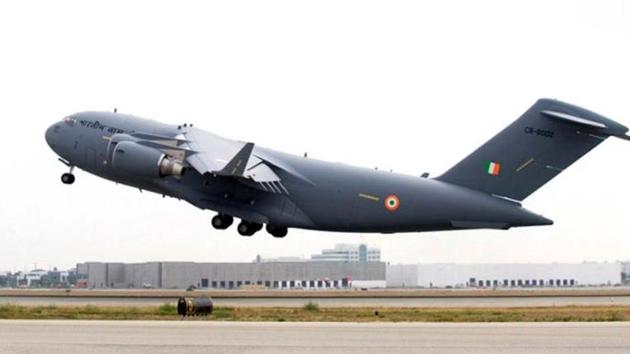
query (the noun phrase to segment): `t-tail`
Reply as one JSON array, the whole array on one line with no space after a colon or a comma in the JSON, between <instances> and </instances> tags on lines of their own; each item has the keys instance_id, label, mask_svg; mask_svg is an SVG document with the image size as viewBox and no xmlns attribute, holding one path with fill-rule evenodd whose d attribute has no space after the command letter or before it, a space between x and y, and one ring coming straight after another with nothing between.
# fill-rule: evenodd
<instances>
[{"instance_id":1,"label":"t-tail","mask_svg":"<svg viewBox=\"0 0 630 354\"><path fill-rule=\"evenodd\" d=\"M518 119L463 160L436 179L445 182L484 192L497 197L519 202L525 199L584 155L611 136L630 141L630 136L626 135L628 128L614 121L582 108L555 100L547 99L540 99Z\"/></svg>"}]
</instances>

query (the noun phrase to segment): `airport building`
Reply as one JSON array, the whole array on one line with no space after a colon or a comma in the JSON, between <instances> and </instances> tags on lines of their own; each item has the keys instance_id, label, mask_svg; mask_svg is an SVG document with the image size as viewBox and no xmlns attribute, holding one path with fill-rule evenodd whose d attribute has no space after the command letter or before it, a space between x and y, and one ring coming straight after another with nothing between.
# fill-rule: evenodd
<instances>
[{"instance_id":1,"label":"airport building","mask_svg":"<svg viewBox=\"0 0 630 354\"><path fill-rule=\"evenodd\" d=\"M363 244L337 244L334 248L322 250L320 254L313 254L310 259L299 257L288 257L270 258L259 256L250 263L151 262L143 263L108 263L90 262L77 265L77 286L91 288L190 288L235 289L254 286L276 289L369 288L520 288L553 287L610 286L630 283L630 262L541 263L521 264L388 264L381 262L381 251Z\"/></svg>"},{"instance_id":2,"label":"airport building","mask_svg":"<svg viewBox=\"0 0 630 354\"><path fill-rule=\"evenodd\" d=\"M85 279L87 288L175 288L179 289L192 287L201 288L234 289L249 286L257 286L280 289L296 288L309 289L358 287L363 288L386 287L386 263L377 262L300 261L296 262L216 263L175 262L123 263L102 263L92 262L77 264L78 277Z\"/></svg>"},{"instance_id":3,"label":"airport building","mask_svg":"<svg viewBox=\"0 0 630 354\"><path fill-rule=\"evenodd\" d=\"M370 248L364 244L338 244L332 249L325 249L319 254L312 255L311 259L315 261L327 261L350 262L380 262L380 249L374 248Z\"/></svg>"},{"instance_id":4,"label":"airport building","mask_svg":"<svg viewBox=\"0 0 630 354\"><path fill-rule=\"evenodd\" d=\"M565 287L588 286L610 286L622 284L622 272L625 266L620 262L586 262L582 263L515 264L429 264L387 265L387 286L400 288L404 287L443 288L486 287L484 288L517 287L523 288L532 287Z\"/></svg>"}]
</instances>

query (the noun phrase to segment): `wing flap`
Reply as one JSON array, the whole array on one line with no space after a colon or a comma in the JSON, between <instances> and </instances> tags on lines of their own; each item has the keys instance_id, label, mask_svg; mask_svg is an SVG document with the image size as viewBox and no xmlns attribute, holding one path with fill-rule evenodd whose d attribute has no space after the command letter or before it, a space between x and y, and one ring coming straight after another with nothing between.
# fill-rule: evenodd
<instances>
[{"instance_id":1,"label":"wing flap","mask_svg":"<svg viewBox=\"0 0 630 354\"><path fill-rule=\"evenodd\" d=\"M191 166L201 174L210 174L222 176L248 179L260 184L262 190L270 190L262 183L271 183L280 182L281 178L274 172L273 167L263 159L257 156L254 151L255 147L254 143L245 143L226 139L199 129L192 128L182 134L188 142L184 145L192 152L187 156L186 160Z\"/></svg>"}]
</instances>

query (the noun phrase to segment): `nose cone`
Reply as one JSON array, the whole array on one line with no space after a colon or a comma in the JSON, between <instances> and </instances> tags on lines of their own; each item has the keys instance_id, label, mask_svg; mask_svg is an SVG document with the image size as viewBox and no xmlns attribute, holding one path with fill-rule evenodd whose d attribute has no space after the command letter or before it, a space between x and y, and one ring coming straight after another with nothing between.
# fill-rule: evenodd
<instances>
[{"instance_id":1,"label":"nose cone","mask_svg":"<svg viewBox=\"0 0 630 354\"><path fill-rule=\"evenodd\" d=\"M47 129L45 133L45 137L46 141L51 148L51 149L55 150L56 147L58 143L60 131L61 129L60 125L57 123L52 125Z\"/></svg>"}]
</instances>

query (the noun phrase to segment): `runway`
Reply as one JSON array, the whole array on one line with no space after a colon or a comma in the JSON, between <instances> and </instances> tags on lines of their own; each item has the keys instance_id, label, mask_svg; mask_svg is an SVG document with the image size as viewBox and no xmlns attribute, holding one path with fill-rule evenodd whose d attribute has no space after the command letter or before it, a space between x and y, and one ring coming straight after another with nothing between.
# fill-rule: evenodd
<instances>
[{"instance_id":1,"label":"runway","mask_svg":"<svg viewBox=\"0 0 630 354\"><path fill-rule=\"evenodd\" d=\"M443 324L403 323L395 324L319 323L285 323L267 322L263 323L184 321L161 322L123 321L46 321L6 320L0 322L0 353L42 353L52 354L63 353L227 353L327 353L464 353L468 354L519 353L555 353L560 354L593 353L630 353L630 323L506 323L474 324Z\"/></svg>"},{"instance_id":2,"label":"runway","mask_svg":"<svg viewBox=\"0 0 630 354\"><path fill-rule=\"evenodd\" d=\"M563 296L559 297L442 297L394 298L390 297L384 298L333 298L329 297L293 298L216 298L212 299L217 307L301 307L306 303L310 301L317 303L322 307L435 307L439 308L460 307L540 307L557 306L630 305L630 296ZM34 305L61 305L130 306L157 306L167 303L175 303L177 298L142 298L98 297L12 297L0 297L0 304Z\"/></svg>"}]
</instances>

